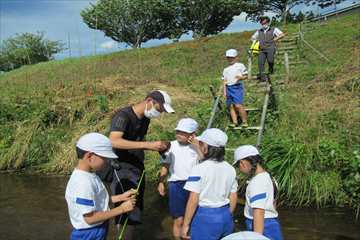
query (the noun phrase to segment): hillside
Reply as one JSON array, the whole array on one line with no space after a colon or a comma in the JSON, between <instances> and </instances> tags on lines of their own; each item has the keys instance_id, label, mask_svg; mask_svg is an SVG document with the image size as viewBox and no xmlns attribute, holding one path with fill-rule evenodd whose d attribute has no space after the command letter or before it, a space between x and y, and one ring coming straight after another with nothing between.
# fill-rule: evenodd
<instances>
[{"instance_id":1,"label":"hillside","mask_svg":"<svg viewBox=\"0 0 360 240\"><path fill-rule=\"evenodd\" d=\"M75 161L74 143L81 134L91 131L108 132L111 114L120 107L142 100L146 93L153 89L163 89L169 92L173 99L176 114L153 121L147 139L173 139L173 129L178 118L190 116L198 120L204 129L211 111L212 99L209 89L210 84L219 86L222 69L227 64L223 56L226 49L233 48L240 50L240 62L248 63L246 52L249 45L250 32L243 33L222 34L194 41L184 42L153 48L129 50L105 55L49 62L21 68L0 76L0 170L28 170L46 174L51 173L69 173ZM359 17L356 13L332 19L321 26L317 23L312 24L313 30L305 33L305 38L330 58L331 62L327 63L306 47L303 54L307 63L292 68L290 82L284 86L275 87L278 105L278 110L269 114L262 150L269 168L280 180L284 202L291 205L347 205L359 207L360 191L360 131L359 127L360 117L359 99L360 95L359 33L360 25ZM147 153L147 172L153 179L157 169L157 153ZM235 146L244 143L252 143L252 137L241 133L230 133L231 145ZM297 25L289 25L287 31L289 35L299 30ZM232 155L226 156L230 162Z\"/></svg>"}]
</instances>

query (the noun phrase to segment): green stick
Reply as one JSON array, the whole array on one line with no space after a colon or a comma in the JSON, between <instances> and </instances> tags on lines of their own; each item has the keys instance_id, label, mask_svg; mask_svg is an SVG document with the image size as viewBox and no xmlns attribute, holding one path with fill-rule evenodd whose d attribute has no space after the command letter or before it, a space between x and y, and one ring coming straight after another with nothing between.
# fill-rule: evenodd
<instances>
[{"instance_id":1,"label":"green stick","mask_svg":"<svg viewBox=\"0 0 360 240\"><path fill-rule=\"evenodd\" d=\"M128 222L128 217L129 219L128 215L125 221L120 234L118 240L122 240L123 238L124 233ZM142 174L138 183L136 191L138 194L139 189L143 179L145 172L145 170L143 170Z\"/></svg>"}]
</instances>

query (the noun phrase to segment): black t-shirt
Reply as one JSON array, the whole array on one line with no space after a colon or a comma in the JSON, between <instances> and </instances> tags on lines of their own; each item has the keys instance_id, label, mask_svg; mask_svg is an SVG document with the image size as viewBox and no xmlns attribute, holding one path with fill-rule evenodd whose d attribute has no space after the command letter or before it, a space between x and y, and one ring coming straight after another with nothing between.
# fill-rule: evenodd
<instances>
[{"instance_id":1,"label":"black t-shirt","mask_svg":"<svg viewBox=\"0 0 360 240\"><path fill-rule=\"evenodd\" d=\"M150 121L148 118L144 117L141 119L139 119L130 105L121 109L116 113L112 119L110 132L116 131L123 132L123 139L131 141L144 141L148 128ZM144 169L144 150L134 150L114 149L115 154L118 156L118 161L128 163L142 170Z\"/></svg>"}]
</instances>

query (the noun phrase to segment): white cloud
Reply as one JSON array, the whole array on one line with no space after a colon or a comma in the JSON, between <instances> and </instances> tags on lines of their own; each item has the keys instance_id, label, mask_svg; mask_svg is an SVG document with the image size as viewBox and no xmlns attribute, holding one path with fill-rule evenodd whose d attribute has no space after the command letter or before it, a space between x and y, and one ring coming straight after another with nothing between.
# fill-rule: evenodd
<instances>
[{"instance_id":1,"label":"white cloud","mask_svg":"<svg viewBox=\"0 0 360 240\"><path fill-rule=\"evenodd\" d=\"M111 49L115 47L116 46L116 42L114 41L107 41L100 44L100 46L101 48L106 49Z\"/></svg>"}]
</instances>

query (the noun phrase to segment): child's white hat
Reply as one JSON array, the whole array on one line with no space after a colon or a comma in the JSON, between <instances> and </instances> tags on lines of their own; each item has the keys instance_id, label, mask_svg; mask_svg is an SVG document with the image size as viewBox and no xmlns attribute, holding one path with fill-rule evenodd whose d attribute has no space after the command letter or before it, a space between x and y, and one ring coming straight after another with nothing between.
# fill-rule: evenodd
<instances>
[{"instance_id":1,"label":"child's white hat","mask_svg":"<svg viewBox=\"0 0 360 240\"><path fill-rule=\"evenodd\" d=\"M78 141L76 145L76 147L77 147L85 151L95 153L95 154L105 158L114 158L112 159L118 158L116 154L113 151L111 142L109 138L101 134L93 132L94 133L89 133L82 136Z\"/></svg>"},{"instance_id":2,"label":"child's white hat","mask_svg":"<svg viewBox=\"0 0 360 240\"><path fill-rule=\"evenodd\" d=\"M178 123L176 128L174 129L176 130L188 133L192 133L196 132L198 128L198 124L194 119L190 118L182 118Z\"/></svg>"},{"instance_id":3,"label":"child's white hat","mask_svg":"<svg viewBox=\"0 0 360 240\"><path fill-rule=\"evenodd\" d=\"M206 130L198 137L197 138L198 140L203 142L211 146L218 147L224 147L226 144L228 140L228 136L224 132L219 129L215 128L211 128Z\"/></svg>"},{"instance_id":4,"label":"child's white hat","mask_svg":"<svg viewBox=\"0 0 360 240\"><path fill-rule=\"evenodd\" d=\"M237 164L237 162L250 156L260 155L259 154L259 152L257 148L251 145L244 145L237 148L234 153L234 160L233 165Z\"/></svg>"},{"instance_id":5,"label":"child's white hat","mask_svg":"<svg viewBox=\"0 0 360 240\"><path fill-rule=\"evenodd\" d=\"M237 57L238 53L239 52L235 49L229 49L230 50L227 50L225 55L227 56L225 57Z\"/></svg>"}]
</instances>

